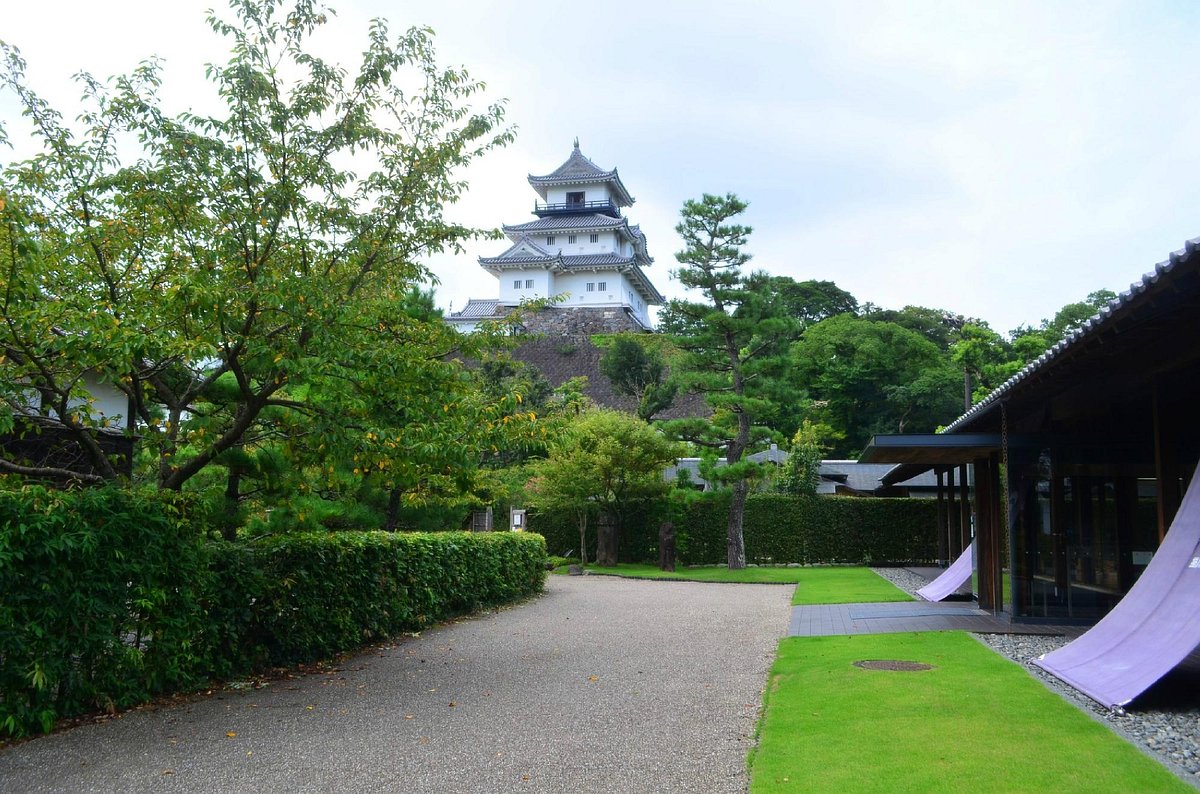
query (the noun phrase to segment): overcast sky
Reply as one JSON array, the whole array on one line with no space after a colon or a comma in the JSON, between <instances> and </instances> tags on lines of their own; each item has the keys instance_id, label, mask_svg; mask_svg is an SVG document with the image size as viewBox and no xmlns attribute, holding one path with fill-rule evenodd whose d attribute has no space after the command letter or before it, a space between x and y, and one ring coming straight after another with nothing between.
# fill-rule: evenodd
<instances>
[{"instance_id":1,"label":"overcast sky","mask_svg":"<svg viewBox=\"0 0 1200 794\"><path fill-rule=\"evenodd\" d=\"M752 266L799 279L831 279L861 300L890 308L921 304L985 319L1000 332L1042 319L1099 287L1121 291L1190 238L1200 236L1200 123L1193 36L1200 18L1200 4L1136 2L977 3L723 2L645 0L640 3L334 0L337 17L325 44L352 68L362 52L367 19L385 16L396 30L420 23L436 30L439 59L487 81L491 98L506 98L518 141L470 168L471 193L452 211L455 219L488 227L528 220L535 196L524 177L549 172L566 159L576 136L584 153L603 168L617 167L637 202L626 214L646 232L655 264L647 273L668 298L682 293L669 275L679 243L673 229L684 199L732 191L750 203ZM152 53L166 58L165 104L174 111L197 107L204 92L202 63L225 60L226 46L204 26L204 9L218 3L187 0L9 3L0 22L0 38L21 48L36 87L68 111L79 93L68 77L81 68L103 77L129 68ZM474 259L503 251L503 243L485 243L461 257L435 260L440 304L460 308L468 297L496 297L497 286ZM6 98L0 105L12 133L20 132Z\"/></svg>"}]
</instances>

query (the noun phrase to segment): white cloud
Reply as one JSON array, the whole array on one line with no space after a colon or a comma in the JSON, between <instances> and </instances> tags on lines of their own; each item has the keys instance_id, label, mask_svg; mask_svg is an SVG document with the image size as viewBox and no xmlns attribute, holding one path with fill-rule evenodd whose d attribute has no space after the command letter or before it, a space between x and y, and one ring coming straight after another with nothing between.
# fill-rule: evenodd
<instances>
[{"instance_id":1,"label":"white cloud","mask_svg":"<svg viewBox=\"0 0 1200 794\"><path fill-rule=\"evenodd\" d=\"M448 212L456 219L489 227L526 220L534 197L523 178L558 166L578 135L587 154L605 167L617 166L638 201L628 216L644 227L657 262L650 275L668 296L678 292L665 278L679 243L672 230L682 201L702 193L734 191L751 202L753 265L800 278L830 278L865 302L938 306L987 319L1000 330L1036 321L1099 287L1121 289L1200 230L1200 205L1192 178L1200 164L1200 107L1195 106L1191 41L1200 9L1125 2L1077 3L792 3L664 2L604 7L537 0L520 4L463 0L442 3L335 1L340 13L323 45L349 67L356 63L368 17L389 16L395 31L416 23L432 25L441 59L489 82L489 97L508 97L510 118L520 129L517 143L470 168L471 191ZM130 68L147 53L167 57L168 103L183 108L205 93L199 64L223 55L201 20L208 0L170 3L126 0L107 4L21 4L6 11L4 38L24 48L35 83L63 105L79 94L65 78L80 67L101 75ZM495 294L495 282L474 264L476 255L497 253L503 243L483 243L457 259L435 258L442 304Z\"/></svg>"}]
</instances>

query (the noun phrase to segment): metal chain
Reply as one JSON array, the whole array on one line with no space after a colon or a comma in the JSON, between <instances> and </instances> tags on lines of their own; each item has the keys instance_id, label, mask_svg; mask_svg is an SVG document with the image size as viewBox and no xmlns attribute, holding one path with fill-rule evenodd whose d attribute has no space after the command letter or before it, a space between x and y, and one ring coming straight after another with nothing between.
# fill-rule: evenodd
<instances>
[{"instance_id":1,"label":"metal chain","mask_svg":"<svg viewBox=\"0 0 1200 794\"><path fill-rule=\"evenodd\" d=\"M1007 406L1005 401L1001 401L1002 426L1001 430L1002 442L1002 466L1000 480L1001 497L1002 501L1003 537L1008 540L1011 548L1012 540L1010 536L1012 531L1010 512L1009 463L1009 440ZM1002 553L1003 550L998 548L997 551ZM996 541L999 547L999 536Z\"/></svg>"},{"instance_id":2,"label":"metal chain","mask_svg":"<svg viewBox=\"0 0 1200 794\"><path fill-rule=\"evenodd\" d=\"M1009 441L1007 407L1006 402L1001 401L1002 426L1002 459L1001 482L1003 494L1003 513L1004 525L1007 532L1010 527L1009 504Z\"/></svg>"}]
</instances>

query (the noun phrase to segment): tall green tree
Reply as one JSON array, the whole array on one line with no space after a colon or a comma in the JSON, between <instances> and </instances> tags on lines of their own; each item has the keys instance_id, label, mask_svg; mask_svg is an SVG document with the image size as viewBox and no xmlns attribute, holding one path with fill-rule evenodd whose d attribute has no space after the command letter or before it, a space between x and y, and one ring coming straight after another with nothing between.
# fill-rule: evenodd
<instances>
[{"instance_id":1,"label":"tall green tree","mask_svg":"<svg viewBox=\"0 0 1200 794\"><path fill-rule=\"evenodd\" d=\"M309 2L285 6L281 0L232 0L230 16L208 18L233 53L226 64L209 67L208 76L225 107L222 115L168 114L158 100L159 67L153 60L108 85L82 74L83 106L67 121L31 89L18 51L4 46L0 83L14 93L44 150L28 161L7 166L0 178L0 224L8 230L10 245L0 253L1 345L9 352L0 363L0 430L10 427L34 384L58 409L56 415L92 457L93 481L117 476L93 443L83 378L90 373L125 393L141 448L155 459L153 478L161 488L177 489L225 456L270 441L329 455L355 449L368 467L404 471L403 481L418 483L455 462L427 452L455 445L467 451L516 406L468 398L463 372L447 355L470 342L446 331L436 317L404 309L420 302L411 289L429 275L420 263L428 253L456 249L476 232L444 217L465 187L455 174L478 156L512 139L500 104L477 105L482 84L463 71L436 64L430 30L416 28L394 37L382 21L372 23L358 68L350 72L313 54L308 44L328 17ZM0 469L16 470L15 461L0 459Z\"/></svg>"},{"instance_id":2,"label":"tall green tree","mask_svg":"<svg viewBox=\"0 0 1200 794\"><path fill-rule=\"evenodd\" d=\"M834 453L843 457L857 454L874 433L929 432L959 415L962 403L962 374L933 343L918 333L893 323L873 321L841 314L810 327L790 351L795 375L804 382L826 421L845 437L834 447Z\"/></svg>"},{"instance_id":3,"label":"tall green tree","mask_svg":"<svg viewBox=\"0 0 1200 794\"><path fill-rule=\"evenodd\" d=\"M1068 304L1058 311L1053 318L1043 321L1041 325L1041 333L1050 346L1062 340L1070 332L1080 327L1106 305L1117 297L1115 293L1105 288L1091 292L1083 301Z\"/></svg>"},{"instance_id":4,"label":"tall green tree","mask_svg":"<svg viewBox=\"0 0 1200 794\"><path fill-rule=\"evenodd\" d=\"M685 202L677 229L685 247L675 255L681 266L673 273L686 288L698 291L703 301L671 301L667 313L674 318L675 343L684 353L676 374L683 388L703 394L714 411L710 419L673 420L665 426L680 439L723 452L728 464L718 469L718 477L733 488L727 527L728 566L733 569L746 567L743 516L751 479L762 474L762 467L746 459L747 453L770 435L762 420L776 411L773 384L786 374L786 348L799 330L796 319L765 311L762 295L749 288L741 269L751 258L743 249L753 229L735 221L749 206L733 194L719 196L704 194L702 198Z\"/></svg>"},{"instance_id":5,"label":"tall green tree","mask_svg":"<svg viewBox=\"0 0 1200 794\"><path fill-rule=\"evenodd\" d=\"M947 351L957 339L962 328L969 321L962 316L946 310L910 305L898 310L884 309L869 305L860 313L863 319L879 322L889 322L919 334L936 345L941 351Z\"/></svg>"},{"instance_id":6,"label":"tall green tree","mask_svg":"<svg viewBox=\"0 0 1200 794\"><path fill-rule=\"evenodd\" d=\"M839 288L833 281L815 280L797 281L787 276L772 275L765 271L755 271L748 276L746 282L747 288L763 296L764 312L770 315L783 315L795 319L803 328L827 318L841 314L856 314L858 310L858 301L852 294Z\"/></svg>"},{"instance_id":7,"label":"tall green tree","mask_svg":"<svg viewBox=\"0 0 1200 794\"><path fill-rule=\"evenodd\" d=\"M600 370L610 381L617 393L634 397L637 401L637 415L644 421L650 421L654 416L670 407L677 392L677 385L664 379L664 365L661 353L655 349L648 348L629 335L617 335L600 360Z\"/></svg>"}]
</instances>

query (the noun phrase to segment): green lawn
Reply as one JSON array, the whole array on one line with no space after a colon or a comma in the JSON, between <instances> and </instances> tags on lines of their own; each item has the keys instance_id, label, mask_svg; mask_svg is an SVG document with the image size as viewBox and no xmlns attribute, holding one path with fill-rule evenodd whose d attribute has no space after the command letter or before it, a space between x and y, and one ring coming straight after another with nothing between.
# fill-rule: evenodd
<instances>
[{"instance_id":1,"label":"green lawn","mask_svg":"<svg viewBox=\"0 0 1200 794\"><path fill-rule=\"evenodd\" d=\"M868 568L862 567L800 568L806 575L800 579L792 601L793 605L907 601L913 600L911 596Z\"/></svg>"},{"instance_id":2,"label":"green lawn","mask_svg":"<svg viewBox=\"0 0 1200 794\"><path fill-rule=\"evenodd\" d=\"M674 572L663 572L657 566L645 564L622 564L614 567L586 566L592 573L632 577L717 582L797 584L792 604L823 604L912 600L910 596L866 567L805 567L801 568L761 567L730 571L726 568L714 566L680 568Z\"/></svg>"},{"instance_id":3,"label":"green lawn","mask_svg":"<svg viewBox=\"0 0 1200 794\"><path fill-rule=\"evenodd\" d=\"M626 563L611 567L605 567L589 564L586 568L594 574L611 575L639 578L666 579L709 582L748 583L769 583L792 584L801 581L806 571L814 569L775 567L759 567L736 570L715 566L693 567L680 567L674 572L662 572L656 565Z\"/></svg>"},{"instance_id":4,"label":"green lawn","mask_svg":"<svg viewBox=\"0 0 1200 794\"><path fill-rule=\"evenodd\" d=\"M751 794L780 791L927 792L935 791L1108 792L1191 791L1189 787L1125 741L1042 686L1025 671L961 632L784 638L771 673L757 747L750 758ZM915 672L874 671L853 667L852 662L863 659L916 661L934 665L934 670Z\"/></svg>"}]
</instances>

